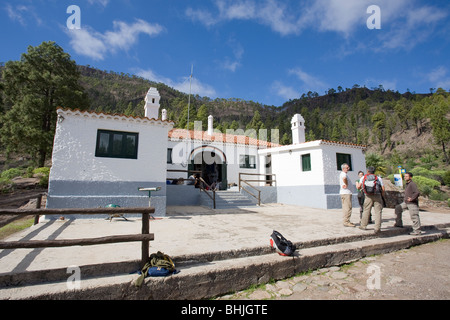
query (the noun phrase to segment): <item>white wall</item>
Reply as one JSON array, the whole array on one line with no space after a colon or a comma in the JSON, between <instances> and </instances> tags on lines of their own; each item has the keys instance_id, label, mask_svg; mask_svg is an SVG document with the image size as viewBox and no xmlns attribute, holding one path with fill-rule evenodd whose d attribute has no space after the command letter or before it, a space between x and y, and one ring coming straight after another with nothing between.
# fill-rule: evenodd
<instances>
[{"instance_id":1,"label":"white wall","mask_svg":"<svg viewBox=\"0 0 450 320\"><path fill-rule=\"evenodd\" d=\"M100 117L96 115L82 116L71 112L62 114L65 120L58 124L56 130L52 161L52 167L49 180L63 180L92 181L98 180L107 181L165 181L166 175L166 156L168 127L164 125L152 125L148 121L136 120L127 120L123 117L104 116ZM95 157L97 134L98 129L139 133L138 159L122 159Z\"/></svg>"},{"instance_id":2,"label":"white wall","mask_svg":"<svg viewBox=\"0 0 450 320\"><path fill-rule=\"evenodd\" d=\"M172 127L173 123L149 119L99 114L95 113L65 110L59 109L52 159L52 167L50 172L47 208L82 208L103 207L109 204L114 204L124 207L140 207L149 205L148 193L139 191L139 187L162 187L160 191L152 193L151 204L156 210L156 216L165 215L166 201L166 166L167 136ZM116 131L138 133L138 152L137 159L124 159L99 157L95 156L98 129ZM79 215L67 218L80 218ZM87 216L81 218L93 218Z\"/></svg>"}]
</instances>

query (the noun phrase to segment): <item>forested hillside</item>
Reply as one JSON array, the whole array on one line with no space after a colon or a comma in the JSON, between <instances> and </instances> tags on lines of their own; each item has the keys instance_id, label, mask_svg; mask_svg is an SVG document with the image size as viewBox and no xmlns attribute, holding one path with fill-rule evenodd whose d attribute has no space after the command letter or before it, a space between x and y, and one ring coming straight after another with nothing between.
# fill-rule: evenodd
<instances>
[{"instance_id":1,"label":"forested hillside","mask_svg":"<svg viewBox=\"0 0 450 320\"><path fill-rule=\"evenodd\" d=\"M307 130L307 140L321 139L348 142L368 145L369 149L384 154L389 154L398 147L405 151L404 145L415 139L426 136L424 145L447 152L445 148L448 143L448 135L445 124L440 125L436 118L443 117L449 119L449 95L444 89L439 89L433 94L400 93L378 87L372 89L355 85L351 88L330 89L322 97L315 92L304 94L298 99L288 101L279 107L263 105L259 103L235 98L212 98L196 96L191 97L190 126L193 127L193 121L201 120L206 128L208 114L214 115L215 127L224 132L228 129L279 129L281 143L286 144L291 142L290 118L296 113L300 113L305 119ZM161 94L161 109L167 109L169 119L174 121L176 127L186 128L187 118L188 95L175 90L161 83L157 84L133 75L102 71L87 67L78 66L81 73L81 83L89 97L91 110L142 116L145 94L150 86L156 86ZM441 130L441 140L432 138L433 123L437 130Z\"/></svg>"},{"instance_id":2,"label":"forested hillside","mask_svg":"<svg viewBox=\"0 0 450 320\"><path fill-rule=\"evenodd\" d=\"M409 157L418 158L431 155L439 166L449 163L448 151L450 136L450 97L447 91L440 88L431 93L421 94L410 92L402 93L386 90L382 86L370 88L355 85L351 88L331 88L321 96L316 92L303 93L298 99L291 100L280 106L270 106L237 98L221 98L213 99L196 95L191 97L190 120L190 128L193 128L194 121L202 121L205 130L207 125L207 118L210 114L214 116L214 126L223 132L227 129L268 129L269 141L271 129L279 129L280 144L291 144L291 118L296 113L300 113L305 119L307 140L323 139L368 145L368 152L382 155L385 161L395 159L389 167L396 168L395 162L404 161ZM175 121L175 127L186 128L189 96L162 83L155 83L134 75L100 70L87 66L76 66L79 87L74 83L72 87L77 94L76 99L68 99L70 90L63 89L58 106L84 109L137 116L144 116L144 97L150 86L156 86L161 95L161 109L167 109L169 119ZM14 81L15 66L21 63L11 62L1 66L3 79L0 83L0 110L5 115L0 118L3 135L1 149L19 153L21 149L14 144L21 138L14 138L20 108L33 108L30 98L15 96L18 89L24 91L20 84ZM46 148L42 145L37 149L22 149L25 153L29 152L31 157L44 150L44 155L48 160L51 149L50 143ZM53 116L49 115L45 140L51 142L55 124ZM67 60L61 48L53 43L45 43L39 47L30 49L38 50L45 45L58 48L61 55ZM26 130L26 126L21 126L21 135L34 130ZM50 109L56 107L53 99L53 104ZM71 65L75 61L71 61L66 64ZM71 101L67 105L64 101Z\"/></svg>"}]
</instances>

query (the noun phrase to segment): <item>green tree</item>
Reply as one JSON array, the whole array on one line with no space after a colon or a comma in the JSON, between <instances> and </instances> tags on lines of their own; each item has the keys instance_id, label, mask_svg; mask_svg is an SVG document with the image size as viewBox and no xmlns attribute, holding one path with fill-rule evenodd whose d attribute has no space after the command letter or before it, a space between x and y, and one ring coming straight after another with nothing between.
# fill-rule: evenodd
<instances>
[{"instance_id":1,"label":"green tree","mask_svg":"<svg viewBox=\"0 0 450 320\"><path fill-rule=\"evenodd\" d=\"M196 121L202 121L202 128L203 130L207 130L208 122L208 109L206 105L204 104L202 105L201 105L197 112L197 116Z\"/></svg>"},{"instance_id":2,"label":"green tree","mask_svg":"<svg viewBox=\"0 0 450 320\"><path fill-rule=\"evenodd\" d=\"M386 173L386 167L384 159L379 155L375 153L370 153L366 155L366 167L370 167L371 166L375 168L375 174L380 175L378 174L385 175Z\"/></svg>"},{"instance_id":3,"label":"green tree","mask_svg":"<svg viewBox=\"0 0 450 320\"><path fill-rule=\"evenodd\" d=\"M450 111L450 104L448 98L443 94L439 94L439 89L433 96L433 102L428 111L432 128L432 133L436 144L442 147L444 159L447 164L449 163L449 158L447 154L446 147L450 140L450 123L448 119L447 120L447 115Z\"/></svg>"},{"instance_id":4,"label":"green tree","mask_svg":"<svg viewBox=\"0 0 450 320\"><path fill-rule=\"evenodd\" d=\"M36 47L29 46L27 53L22 54L20 61L11 61L7 62L3 71L4 93L6 102L10 107L0 121L2 125L0 130L2 142L6 148L7 153L14 152L23 152L29 154L38 166L43 167L46 159L51 153L57 117L56 107L86 109L90 106L87 97L79 83L80 74L77 70L76 64L64 50L54 42L44 42Z\"/></svg>"}]
</instances>

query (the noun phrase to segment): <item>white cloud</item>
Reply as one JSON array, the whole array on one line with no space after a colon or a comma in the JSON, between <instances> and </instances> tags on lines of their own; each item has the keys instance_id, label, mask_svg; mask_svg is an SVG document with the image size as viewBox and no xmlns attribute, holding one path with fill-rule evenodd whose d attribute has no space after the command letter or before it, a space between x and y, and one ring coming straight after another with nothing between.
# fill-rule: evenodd
<instances>
[{"instance_id":1,"label":"white cloud","mask_svg":"<svg viewBox=\"0 0 450 320\"><path fill-rule=\"evenodd\" d=\"M228 44L232 49L233 57L228 57L230 56L225 57L223 61L220 62L220 63L224 69L234 72L242 65L241 61L244 54L244 49L242 45L234 39L229 39Z\"/></svg>"},{"instance_id":2,"label":"white cloud","mask_svg":"<svg viewBox=\"0 0 450 320\"><path fill-rule=\"evenodd\" d=\"M309 91L309 90L319 92L317 91L321 91L327 87L327 85L322 81L316 77L313 76L305 72L299 68L296 68L289 70L289 74L291 74L295 75L298 79L302 81L304 85L302 86L305 88Z\"/></svg>"},{"instance_id":3,"label":"white cloud","mask_svg":"<svg viewBox=\"0 0 450 320\"><path fill-rule=\"evenodd\" d=\"M155 82L160 82L165 84L181 92L189 94L190 90L193 95L197 94L201 96L211 97L215 97L216 93L215 89L211 86L203 83L194 77L193 76L191 91L190 88L190 81L189 76L185 77L181 77L177 80L173 80L169 78L159 75L150 69L146 70L139 69L141 70L137 70L136 75Z\"/></svg>"},{"instance_id":4,"label":"white cloud","mask_svg":"<svg viewBox=\"0 0 450 320\"><path fill-rule=\"evenodd\" d=\"M36 13L33 7L30 6L20 5L13 6L9 3L5 5L5 9L8 15L8 16L11 20L19 22L22 26L27 26L30 21L31 20L37 21L36 22L37 26L42 24L42 20Z\"/></svg>"},{"instance_id":5,"label":"white cloud","mask_svg":"<svg viewBox=\"0 0 450 320\"><path fill-rule=\"evenodd\" d=\"M413 49L416 45L429 39L434 33L436 24L444 20L448 16L448 12L435 7L423 6L425 7L413 8L407 7L402 16L392 23L390 30L380 35L380 39L382 42L382 47L388 49L402 48L408 50Z\"/></svg>"},{"instance_id":6,"label":"white cloud","mask_svg":"<svg viewBox=\"0 0 450 320\"><path fill-rule=\"evenodd\" d=\"M105 7L109 4L109 0L88 0L88 1L91 5L94 4L98 4L104 7Z\"/></svg>"},{"instance_id":7,"label":"white cloud","mask_svg":"<svg viewBox=\"0 0 450 320\"><path fill-rule=\"evenodd\" d=\"M107 31L103 34L94 30L88 26L84 25L81 29L65 30L66 33L71 39L70 43L75 51L79 54L87 56L97 60L103 60L108 52L115 53L118 49L126 51L136 44L140 34L146 34L149 36L154 36L159 34L165 29L157 24L151 24L138 18L132 25L121 21L114 21L113 23L114 31Z\"/></svg>"},{"instance_id":8,"label":"white cloud","mask_svg":"<svg viewBox=\"0 0 450 320\"><path fill-rule=\"evenodd\" d=\"M388 90L395 91L397 90L397 80L392 80L382 79L382 80L371 78L369 78L364 81L364 86L366 86L368 88L377 88L381 85L382 86L384 90Z\"/></svg>"},{"instance_id":9,"label":"white cloud","mask_svg":"<svg viewBox=\"0 0 450 320\"><path fill-rule=\"evenodd\" d=\"M280 81L274 81L272 85L272 92L273 92L280 97L286 100L294 99L299 97L300 96L299 92L292 87L284 84Z\"/></svg>"},{"instance_id":10,"label":"white cloud","mask_svg":"<svg viewBox=\"0 0 450 320\"><path fill-rule=\"evenodd\" d=\"M448 70L445 66L441 66L436 68L426 75L426 77L433 87L438 88L442 88L446 90L449 90L450 86L450 75L448 75Z\"/></svg>"},{"instance_id":11,"label":"white cloud","mask_svg":"<svg viewBox=\"0 0 450 320\"><path fill-rule=\"evenodd\" d=\"M366 23L371 14L366 13L369 6L375 4L380 7L381 13L381 30L376 34L381 42L381 47L386 49L403 48L411 48L422 41L433 32L432 26L448 17L448 12L438 7L419 5L417 0L377 0L376 4L373 0L331 0L301 1L259 0L215 0L215 11L203 9L187 8L186 13L187 17L208 27L234 20L244 20L251 21L268 26L275 32L281 35L298 35L307 30L316 30L320 32L335 32L347 39L356 32L367 29Z\"/></svg>"}]
</instances>

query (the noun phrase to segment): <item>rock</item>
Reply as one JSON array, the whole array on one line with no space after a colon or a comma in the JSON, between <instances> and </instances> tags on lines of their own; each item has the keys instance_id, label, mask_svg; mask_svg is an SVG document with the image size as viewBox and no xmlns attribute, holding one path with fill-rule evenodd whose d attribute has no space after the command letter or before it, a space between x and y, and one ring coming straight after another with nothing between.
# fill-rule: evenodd
<instances>
[{"instance_id":1,"label":"rock","mask_svg":"<svg viewBox=\"0 0 450 320\"><path fill-rule=\"evenodd\" d=\"M391 285L399 284L400 283L404 282L404 279L400 278L402 277L393 276L389 279L388 283Z\"/></svg>"},{"instance_id":2,"label":"rock","mask_svg":"<svg viewBox=\"0 0 450 320\"><path fill-rule=\"evenodd\" d=\"M344 279L348 277L348 274L343 272L333 272L330 276L332 277L330 278L336 279L340 279L340 280Z\"/></svg>"},{"instance_id":3,"label":"rock","mask_svg":"<svg viewBox=\"0 0 450 320\"><path fill-rule=\"evenodd\" d=\"M262 290L257 290L255 291L249 295L249 298L253 300L257 300L270 299L272 297L271 294L266 291Z\"/></svg>"},{"instance_id":4,"label":"rock","mask_svg":"<svg viewBox=\"0 0 450 320\"><path fill-rule=\"evenodd\" d=\"M276 283L276 287L280 289L286 289L290 288L290 284L288 282L284 281L279 281Z\"/></svg>"},{"instance_id":5,"label":"rock","mask_svg":"<svg viewBox=\"0 0 450 320\"><path fill-rule=\"evenodd\" d=\"M298 293L302 292L307 289L307 285L303 283L297 283L297 284L293 286L293 291Z\"/></svg>"},{"instance_id":6,"label":"rock","mask_svg":"<svg viewBox=\"0 0 450 320\"><path fill-rule=\"evenodd\" d=\"M288 296L293 294L293 291L290 289L286 288L279 291L279 293L283 296Z\"/></svg>"}]
</instances>

